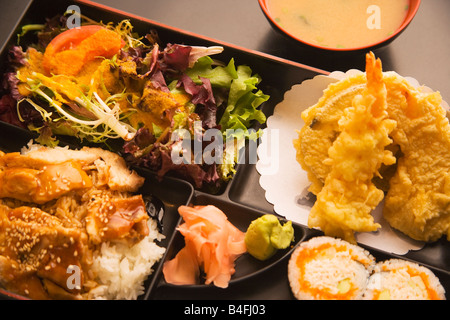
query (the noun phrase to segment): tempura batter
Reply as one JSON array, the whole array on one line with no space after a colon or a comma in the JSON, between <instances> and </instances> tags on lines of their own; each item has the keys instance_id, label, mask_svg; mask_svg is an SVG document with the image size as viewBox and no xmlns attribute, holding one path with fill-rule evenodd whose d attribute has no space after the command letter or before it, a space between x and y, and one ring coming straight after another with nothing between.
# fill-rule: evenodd
<instances>
[{"instance_id":1,"label":"tempura batter","mask_svg":"<svg viewBox=\"0 0 450 320\"><path fill-rule=\"evenodd\" d=\"M366 74L359 74L331 84L316 105L310 107L301 114L305 124L294 143L297 153L297 160L308 174L311 184L309 191L317 195L317 202L310 213L309 226L321 228L327 235L335 235L354 241L353 232L376 230L378 226L373 223L370 212L383 197L382 189L386 194L383 215L392 227L417 240L434 241L445 235L450 239L450 125L439 92L426 93L420 88L415 88L404 78L393 72L381 72L381 63L375 67L373 54L368 54ZM380 101L384 101L383 108L379 108ZM374 114L373 110L378 110L380 114Z\"/></svg>"},{"instance_id":2,"label":"tempura batter","mask_svg":"<svg viewBox=\"0 0 450 320\"><path fill-rule=\"evenodd\" d=\"M367 55L367 85L362 94L355 97L352 106L344 110L343 116L338 122L340 133L329 150L329 158L325 160L325 164L330 166L330 172L326 178L324 186L317 196L317 200L310 213L308 223L309 227L319 227L328 235L337 236L351 242L355 242L353 231L361 232L375 231L381 226L374 222L371 212L384 197L383 191L379 189L372 183L372 179L377 173L382 164L390 165L397 161L391 152L385 149L392 141L389 137L397 122L388 119L386 97L386 90L381 69L381 61L372 55Z\"/></svg>"}]
</instances>

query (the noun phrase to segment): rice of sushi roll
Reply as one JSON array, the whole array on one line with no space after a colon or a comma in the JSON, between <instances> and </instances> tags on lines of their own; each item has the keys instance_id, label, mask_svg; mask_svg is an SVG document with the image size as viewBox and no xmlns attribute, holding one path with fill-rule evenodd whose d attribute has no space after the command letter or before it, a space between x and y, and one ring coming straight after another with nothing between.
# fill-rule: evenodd
<instances>
[{"instance_id":1,"label":"rice of sushi roll","mask_svg":"<svg viewBox=\"0 0 450 320\"><path fill-rule=\"evenodd\" d=\"M377 263L374 268L374 272L369 279L368 287L363 299L372 300L445 300L445 290L438 279L432 271L427 268L416 263L398 259L391 259L386 261Z\"/></svg>"},{"instance_id":2,"label":"rice of sushi roll","mask_svg":"<svg viewBox=\"0 0 450 320\"><path fill-rule=\"evenodd\" d=\"M314 237L308 241L302 243L296 248L292 254L288 264L288 279L293 293L296 299L303 300L355 300L362 299L364 293L368 282L369 277L375 265L375 258L367 251L360 247L343 240L326 236Z\"/></svg>"}]
</instances>

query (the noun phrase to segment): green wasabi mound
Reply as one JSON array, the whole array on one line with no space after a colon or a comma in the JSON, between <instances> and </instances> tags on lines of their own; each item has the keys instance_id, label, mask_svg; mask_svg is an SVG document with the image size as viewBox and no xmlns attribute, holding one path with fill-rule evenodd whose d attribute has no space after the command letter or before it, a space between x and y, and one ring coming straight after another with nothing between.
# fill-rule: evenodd
<instances>
[{"instance_id":1,"label":"green wasabi mound","mask_svg":"<svg viewBox=\"0 0 450 320\"><path fill-rule=\"evenodd\" d=\"M282 225L276 216L271 214L266 214L252 221L247 230L245 236L245 245L246 243L248 253L259 260L266 260L273 256L278 250L287 248L294 239L294 231L291 220Z\"/></svg>"}]
</instances>

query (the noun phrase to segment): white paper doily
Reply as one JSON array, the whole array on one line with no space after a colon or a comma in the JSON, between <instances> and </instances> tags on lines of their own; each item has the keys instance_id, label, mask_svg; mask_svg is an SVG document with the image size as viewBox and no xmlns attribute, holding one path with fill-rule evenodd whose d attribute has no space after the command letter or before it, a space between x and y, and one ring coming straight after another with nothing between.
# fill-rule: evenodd
<instances>
[{"instance_id":1,"label":"white paper doily","mask_svg":"<svg viewBox=\"0 0 450 320\"><path fill-rule=\"evenodd\" d=\"M296 152L292 141L298 137L297 131L301 129L304 123L300 116L302 111L317 103L326 88L332 83L361 72L362 71L353 69L346 72L333 72L327 76L320 75L294 86L285 93L284 100L275 107L273 115L267 119L267 127L264 131L257 151L258 157L256 168L260 175L260 185L265 191L266 200L274 205L274 209L276 213L302 225L307 226L308 215L313 202L304 198L308 195L307 189L310 184L306 173L296 160ZM410 250L418 250L422 248L424 243L410 238L392 229L382 216L383 202L373 212L374 220L382 226L377 232L367 233L356 233L357 242L385 251L401 255L405 254ZM419 83L415 78L405 77L414 87L420 87ZM421 86L423 91L432 91L427 87ZM444 108L449 107L444 101Z\"/></svg>"}]
</instances>

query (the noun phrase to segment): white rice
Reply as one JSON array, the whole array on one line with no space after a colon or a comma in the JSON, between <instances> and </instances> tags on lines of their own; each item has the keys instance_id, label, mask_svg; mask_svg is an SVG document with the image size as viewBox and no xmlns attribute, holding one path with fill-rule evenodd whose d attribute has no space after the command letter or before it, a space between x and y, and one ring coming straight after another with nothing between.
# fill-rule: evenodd
<instances>
[{"instance_id":1,"label":"white rice","mask_svg":"<svg viewBox=\"0 0 450 320\"><path fill-rule=\"evenodd\" d=\"M288 277L291 288L294 295L298 300L325 299L339 299L345 296L349 299L361 299L364 293L370 274L375 263L375 259L364 249L340 239L337 239L327 236L316 237L306 242L301 243L297 249L293 252L288 265ZM304 250L313 250L315 255L313 259L303 260L300 266L297 260ZM330 248L320 248L325 244L330 244ZM340 249L345 247L345 251Z\"/></svg>"},{"instance_id":2,"label":"white rice","mask_svg":"<svg viewBox=\"0 0 450 320\"><path fill-rule=\"evenodd\" d=\"M165 237L158 232L156 221L149 219L149 235L131 248L127 245L116 243L103 243L99 251L95 254L93 264L90 271L94 273L97 281L100 285L90 291L88 299L127 300L132 300L136 299L145 292L144 282L153 271L152 266L161 259L166 249L158 246L154 241L163 239Z\"/></svg>"},{"instance_id":3,"label":"white rice","mask_svg":"<svg viewBox=\"0 0 450 320\"><path fill-rule=\"evenodd\" d=\"M430 300L429 292L434 291L436 299L445 300L445 290L438 279L431 270L418 264L398 259L391 259L386 261L380 262L374 267L374 273L369 279L367 290L363 298L369 300L378 299L401 300Z\"/></svg>"}]
</instances>

